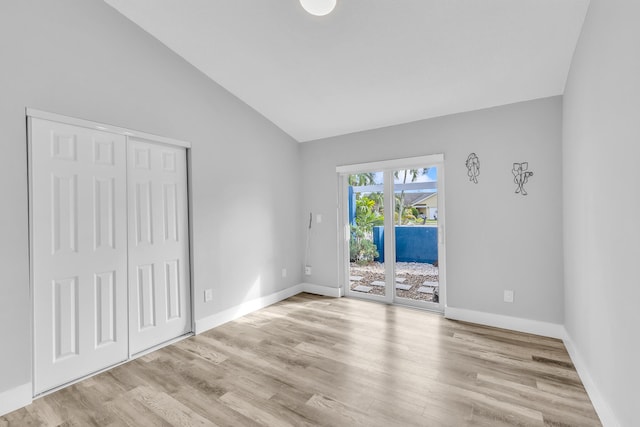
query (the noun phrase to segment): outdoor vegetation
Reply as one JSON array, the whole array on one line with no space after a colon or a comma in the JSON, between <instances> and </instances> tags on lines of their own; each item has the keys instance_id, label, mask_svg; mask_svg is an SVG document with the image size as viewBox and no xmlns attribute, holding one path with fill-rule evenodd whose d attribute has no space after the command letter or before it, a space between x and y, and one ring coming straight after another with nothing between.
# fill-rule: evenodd
<instances>
[{"instance_id":1,"label":"outdoor vegetation","mask_svg":"<svg viewBox=\"0 0 640 427\"><path fill-rule=\"evenodd\" d=\"M355 196L355 218L351 226L350 253L350 261L362 264L366 264L374 261L379 255L373 240L373 227L384 225L384 200L382 192L361 193L357 192ZM437 222L433 220L427 220L421 216L417 208L405 205L405 188L395 194L395 203L394 222L398 225L421 225ZM415 182L420 175L427 175L429 168L394 171L396 182L406 184L408 180ZM354 174L349 176L349 185L354 186L376 185L374 173L364 173L362 174Z\"/></svg>"},{"instance_id":2,"label":"outdoor vegetation","mask_svg":"<svg viewBox=\"0 0 640 427\"><path fill-rule=\"evenodd\" d=\"M416 208L409 207L405 206L405 191L403 187L399 194L396 194L396 212L393 220L399 225L403 225L411 221L415 223L418 212ZM407 177L411 177L411 182L415 182L420 175L427 175L429 168L423 168L419 169L411 169L402 171L403 173L402 180L402 184L407 184ZM400 171L395 171L394 176L396 180L400 179ZM408 209L412 210L409 213L404 211Z\"/></svg>"},{"instance_id":3,"label":"outdoor vegetation","mask_svg":"<svg viewBox=\"0 0 640 427\"><path fill-rule=\"evenodd\" d=\"M356 209L355 224L351 224L350 257L350 261L365 264L374 261L379 255L372 238L373 234L373 227L379 225L383 225L384 221L382 210L381 198L378 198L379 203L367 196L361 196L356 198ZM381 195L381 193L376 194Z\"/></svg>"}]
</instances>

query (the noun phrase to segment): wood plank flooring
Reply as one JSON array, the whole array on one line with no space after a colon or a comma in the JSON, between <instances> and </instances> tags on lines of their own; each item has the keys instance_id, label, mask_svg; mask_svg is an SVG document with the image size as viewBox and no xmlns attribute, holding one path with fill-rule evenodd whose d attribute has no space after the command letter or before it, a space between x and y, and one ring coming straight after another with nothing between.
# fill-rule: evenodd
<instances>
[{"instance_id":1,"label":"wood plank flooring","mask_svg":"<svg viewBox=\"0 0 640 427\"><path fill-rule=\"evenodd\" d=\"M337 299L301 294L194 337L187 339L37 400L31 405L0 418L0 426L121 426L200 426L463 426L600 426L600 422L561 341L452 321L428 312L344 298Z\"/></svg>"}]
</instances>

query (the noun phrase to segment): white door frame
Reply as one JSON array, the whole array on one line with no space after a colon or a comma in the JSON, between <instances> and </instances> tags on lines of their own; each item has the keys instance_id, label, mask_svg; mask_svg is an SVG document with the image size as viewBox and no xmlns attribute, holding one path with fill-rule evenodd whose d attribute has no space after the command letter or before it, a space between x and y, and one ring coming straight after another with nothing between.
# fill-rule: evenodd
<instances>
[{"instance_id":1,"label":"white door frame","mask_svg":"<svg viewBox=\"0 0 640 427\"><path fill-rule=\"evenodd\" d=\"M444 154L439 154L339 166L335 168L338 175L338 209L339 225L338 230L339 284L346 296L355 296L364 299L387 303L396 303L435 311L443 313L446 302L446 276L445 219ZM427 166L436 166L438 170L438 258L439 280L439 300L437 304L411 300L404 298L396 298L395 283L395 227L393 227L393 215L385 215L384 251L385 265L391 259L394 268L385 268L386 296L373 295L351 291L349 283L349 242L350 238L347 183L348 176L352 174L370 172L384 172L384 191L385 205L391 213L395 211L393 171L403 169L422 168Z\"/></svg>"},{"instance_id":2,"label":"white door frame","mask_svg":"<svg viewBox=\"0 0 640 427\"><path fill-rule=\"evenodd\" d=\"M125 136L128 144L130 137L160 143L186 148L187 185L188 235L189 239L188 252L189 260L188 264L189 274L188 286L190 290L190 318L191 332L150 349L141 352L133 356L129 351L129 357L125 362L132 360L158 348L171 344L183 338L194 334L195 328L195 318L194 314L195 302L193 272L193 228L191 174L191 144L185 141L98 122L58 114L27 107L25 111L27 122L27 140L28 196L29 265L29 290L31 303L29 317L31 323L30 334L32 387L34 376L34 339L35 335L34 328L34 288L33 277L34 273L33 256L33 192L31 188L33 177L31 134L29 122L31 118L37 118L116 134ZM74 380L36 396L34 391L34 398L45 395L119 365L119 363L113 366Z\"/></svg>"}]
</instances>

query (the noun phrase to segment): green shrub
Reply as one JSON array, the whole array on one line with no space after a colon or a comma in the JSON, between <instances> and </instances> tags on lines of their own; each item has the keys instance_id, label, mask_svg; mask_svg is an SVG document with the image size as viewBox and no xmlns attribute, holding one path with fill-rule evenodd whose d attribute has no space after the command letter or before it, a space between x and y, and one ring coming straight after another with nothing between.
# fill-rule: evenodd
<instances>
[{"instance_id":1,"label":"green shrub","mask_svg":"<svg viewBox=\"0 0 640 427\"><path fill-rule=\"evenodd\" d=\"M370 232L366 232L364 227L351 225L350 253L350 261L362 264L373 262L375 258L379 256L379 254L375 245L371 240Z\"/></svg>"}]
</instances>

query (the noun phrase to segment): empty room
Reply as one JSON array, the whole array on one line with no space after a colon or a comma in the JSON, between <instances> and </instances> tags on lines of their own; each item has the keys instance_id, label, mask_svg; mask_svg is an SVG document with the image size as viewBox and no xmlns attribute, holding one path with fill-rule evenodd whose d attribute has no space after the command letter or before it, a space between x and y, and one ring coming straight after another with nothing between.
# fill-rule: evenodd
<instances>
[{"instance_id":1,"label":"empty room","mask_svg":"<svg viewBox=\"0 0 640 427\"><path fill-rule=\"evenodd\" d=\"M235 0L1 0L0 5L0 103L2 208L0 212L0 426L145 426L170 425L271 426L640 426L640 279L640 196L637 173L640 149L640 2L625 0Z\"/></svg>"}]
</instances>

